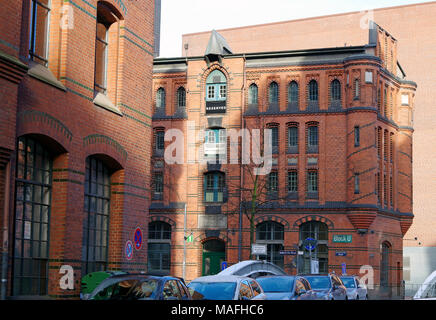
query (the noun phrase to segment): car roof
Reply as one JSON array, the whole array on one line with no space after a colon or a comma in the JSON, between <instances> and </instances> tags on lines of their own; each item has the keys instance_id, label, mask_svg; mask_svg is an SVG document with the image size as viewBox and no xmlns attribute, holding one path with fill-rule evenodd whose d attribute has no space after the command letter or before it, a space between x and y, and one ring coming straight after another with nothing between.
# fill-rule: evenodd
<instances>
[{"instance_id":1,"label":"car roof","mask_svg":"<svg viewBox=\"0 0 436 320\"><path fill-rule=\"evenodd\" d=\"M255 280L253 279L248 277L231 275L212 275L210 276L205 276L197 278L191 281L191 283L194 282L207 282L211 283L216 282L237 282L243 280Z\"/></svg>"},{"instance_id":2,"label":"car roof","mask_svg":"<svg viewBox=\"0 0 436 320\"><path fill-rule=\"evenodd\" d=\"M261 276L256 278L256 279L271 278L291 278L302 277L299 275L264 275L266 276Z\"/></svg>"},{"instance_id":3,"label":"car roof","mask_svg":"<svg viewBox=\"0 0 436 320\"><path fill-rule=\"evenodd\" d=\"M164 276L155 274L139 273L134 273L130 274L119 274L113 275L107 278L108 279L144 279L148 278L153 279L165 279L184 280L182 279L177 277L169 276Z\"/></svg>"}]
</instances>

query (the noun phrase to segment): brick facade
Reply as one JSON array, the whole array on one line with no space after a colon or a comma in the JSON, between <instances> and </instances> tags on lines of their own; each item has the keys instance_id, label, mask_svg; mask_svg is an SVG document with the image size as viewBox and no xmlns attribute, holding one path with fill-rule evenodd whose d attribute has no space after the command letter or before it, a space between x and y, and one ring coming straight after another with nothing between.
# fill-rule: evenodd
<instances>
[{"instance_id":1,"label":"brick facade","mask_svg":"<svg viewBox=\"0 0 436 320\"><path fill-rule=\"evenodd\" d=\"M283 227L282 250L292 250L301 245L300 231L305 222L319 221L328 227L328 271L341 272L341 264L346 262L349 273L358 273L361 265L370 265L374 268L376 285L380 280L381 244L388 243L390 248L388 285L397 285L402 279L402 238L412 222L411 163L411 140L413 131L409 115L413 112L416 84L391 73L388 69L397 64L395 59L386 62L384 54L380 54L380 41L389 34L378 25L370 33L370 40L367 46L344 47L294 51L236 54L223 53L218 59L214 56L189 56L184 58L156 59L154 65L153 90L155 96L159 89L165 89L165 115L155 113L153 117L153 130L178 128L183 131L185 148L202 145L202 140L191 140L199 131L213 128L234 129L261 129L273 126L278 128L278 147L273 153L273 171L278 173L278 198L258 206L254 219L255 228L264 222L273 221ZM204 245L210 240L217 239L225 243L225 260L230 264L250 258L250 222L247 215L242 214L242 251L239 253L239 203L250 201L250 192L254 187L250 165L230 164L229 153L225 164L206 164L188 160L185 152L184 165L162 163L164 157L155 155L152 162L160 162L159 168L152 165L152 174L158 171L164 173L164 194L162 200L152 200L149 216L172 221L171 274L182 275L184 218L183 206L176 208L175 203L187 202L187 235L193 233L194 241L187 244L186 277L188 281L202 275L204 267ZM227 79L226 109L224 113L211 113L206 110L206 79L213 70L220 70ZM205 174L217 171L225 174L224 200L213 203L206 202ZM186 89L186 115L182 118L175 116L176 92L181 85ZM298 193L288 198L286 174L290 169L298 172ZM318 126L318 147L316 151L307 148L308 128L312 123ZM289 151L287 127L291 125L298 126L298 150ZM315 169L318 173L318 189L316 195L307 193L308 184L306 172ZM318 86L317 106L308 101L308 83L316 79ZM299 86L297 106L289 101L288 85L295 80ZM377 134L381 130L385 130L388 135L381 144L387 151L386 157L378 157ZM331 102L331 82L336 79L341 84L340 101ZM377 103L387 98L376 93L386 85L392 94L392 105L387 100L387 110ZM270 104L269 85L275 81L279 87L278 101ZM252 83L258 87L258 101L255 105L249 104L249 87ZM292 262L293 256L284 256L283 267L289 273L298 272ZM352 235L352 243L333 243L334 235ZM377 195L376 180L377 171L384 178L381 182L386 191ZM409 104L400 104L401 95L409 95ZM397 42L391 39L390 45L395 57ZM355 174L359 174L359 191L355 191ZM360 141L356 144L355 127L359 127ZM336 256L338 251L347 251L346 257ZM266 199L262 194L258 204ZM359 81L357 90L354 79ZM167 148L173 141L166 141ZM191 124L197 131L190 129Z\"/></svg>"},{"instance_id":2,"label":"brick facade","mask_svg":"<svg viewBox=\"0 0 436 320\"><path fill-rule=\"evenodd\" d=\"M79 294L83 260L82 247L84 224L87 215L84 209L86 160L90 155L97 158L110 170L110 208L107 268L118 270L146 270L146 246L134 252L132 260L127 260L124 253L124 247L127 240L133 240L134 229L139 226L146 235L149 200L148 195L151 130L151 81L153 57L154 1L97 0L79 1L51 1L48 63L47 68L53 80L42 79L32 72L32 65L28 57L31 1L9 2L2 8L0 18L1 34L0 38L1 84L0 150L2 155L1 180L2 227L8 229L9 236L2 248L8 256L8 279L6 296L13 296L14 229L15 179L17 167L17 138L30 137L52 152L53 159L49 230L48 285L47 296L63 298L77 298ZM116 109L109 110L94 104L94 73L97 9L102 2L117 16L118 22L109 32L107 95ZM59 285L61 265L71 265L74 269L74 290L62 290ZM8 207L4 203L4 185L9 185L9 192L6 196ZM6 214L9 223L5 225L3 208L9 208ZM6 181L4 169L10 171L10 179Z\"/></svg>"}]
</instances>

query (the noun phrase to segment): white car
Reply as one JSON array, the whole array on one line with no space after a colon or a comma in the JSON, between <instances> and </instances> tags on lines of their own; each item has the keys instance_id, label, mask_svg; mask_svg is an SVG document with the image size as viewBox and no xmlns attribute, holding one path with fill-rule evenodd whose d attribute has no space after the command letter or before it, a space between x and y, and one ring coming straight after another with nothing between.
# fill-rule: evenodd
<instances>
[{"instance_id":1,"label":"white car","mask_svg":"<svg viewBox=\"0 0 436 320\"><path fill-rule=\"evenodd\" d=\"M342 276L340 277L347 290L347 296L349 300L368 300L368 294L366 286L362 283L361 284L360 280L358 276Z\"/></svg>"},{"instance_id":2,"label":"white car","mask_svg":"<svg viewBox=\"0 0 436 320\"><path fill-rule=\"evenodd\" d=\"M427 277L416 293L413 298L413 300L436 300L436 271L433 272Z\"/></svg>"},{"instance_id":3,"label":"white car","mask_svg":"<svg viewBox=\"0 0 436 320\"><path fill-rule=\"evenodd\" d=\"M266 300L266 296L261 287L256 280L251 278L231 275L228 276L216 275L206 276L200 277L190 282L187 286L191 294L193 300Z\"/></svg>"}]
</instances>

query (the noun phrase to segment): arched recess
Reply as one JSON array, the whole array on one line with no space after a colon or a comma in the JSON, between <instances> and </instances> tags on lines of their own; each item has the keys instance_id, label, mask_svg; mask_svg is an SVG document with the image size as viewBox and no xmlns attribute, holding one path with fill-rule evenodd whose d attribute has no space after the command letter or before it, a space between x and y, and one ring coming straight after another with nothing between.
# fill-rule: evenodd
<instances>
[{"instance_id":1,"label":"arched recess","mask_svg":"<svg viewBox=\"0 0 436 320\"><path fill-rule=\"evenodd\" d=\"M256 217L254 221L255 225L257 225L263 222L270 221L276 222L282 225L283 225L285 231L289 231L290 230L290 226L289 222L285 219L279 216L269 215L262 215L264 216Z\"/></svg>"},{"instance_id":2,"label":"arched recess","mask_svg":"<svg viewBox=\"0 0 436 320\"><path fill-rule=\"evenodd\" d=\"M332 221L329 219L325 217L318 215L308 215L310 216L306 216L299 219L294 222L293 227L294 229L298 229L299 228L301 224L311 221L318 221L324 223L328 226L329 229L334 229L334 225Z\"/></svg>"},{"instance_id":3,"label":"arched recess","mask_svg":"<svg viewBox=\"0 0 436 320\"><path fill-rule=\"evenodd\" d=\"M66 149L57 141L51 137L39 134L28 134L18 137L17 145L14 199L14 213L12 221L14 231L12 238L13 257L12 262L12 295L48 295L49 291L51 278L48 263L50 259L59 259L63 257L65 249L52 245L64 240L66 220L66 198L68 181L63 177L68 176L68 154Z\"/></svg>"}]
</instances>

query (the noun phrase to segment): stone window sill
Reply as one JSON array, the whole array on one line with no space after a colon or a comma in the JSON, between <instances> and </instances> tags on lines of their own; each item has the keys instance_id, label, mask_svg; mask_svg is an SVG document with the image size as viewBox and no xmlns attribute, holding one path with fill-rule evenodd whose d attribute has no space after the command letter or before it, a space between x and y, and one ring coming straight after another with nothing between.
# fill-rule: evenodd
<instances>
[{"instance_id":1,"label":"stone window sill","mask_svg":"<svg viewBox=\"0 0 436 320\"><path fill-rule=\"evenodd\" d=\"M42 65L32 61L30 61L29 64L29 68L28 73L30 76L57 88L64 91L67 91L65 86L57 79L56 78L50 70L50 69Z\"/></svg>"},{"instance_id":2,"label":"stone window sill","mask_svg":"<svg viewBox=\"0 0 436 320\"><path fill-rule=\"evenodd\" d=\"M105 109L121 116L123 116L122 112L112 103L108 96L99 92L95 97L93 101L94 104Z\"/></svg>"}]
</instances>

